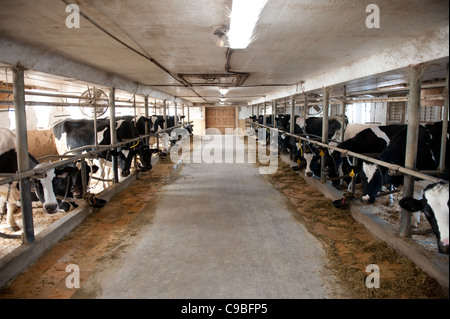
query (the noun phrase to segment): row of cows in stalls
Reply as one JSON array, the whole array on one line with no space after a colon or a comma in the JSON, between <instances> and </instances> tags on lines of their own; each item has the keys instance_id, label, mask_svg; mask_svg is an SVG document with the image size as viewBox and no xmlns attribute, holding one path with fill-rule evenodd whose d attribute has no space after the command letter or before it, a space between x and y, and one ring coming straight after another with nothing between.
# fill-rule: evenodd
<instances>
[{"instance_id":1,"label":"row of cows in stalls","mask_svg":"<svg viewBox=\"0 0 450 319\"><path fill-rule=\"evenodd\" d=\"M403 184L403 175L391 176L388 168L358 159L357 164L353 166L353 159L338 151L331 151L317 146L313 143L283 133L278 135L279 154L289 154L291 160L299 164L291 169L298 170L304 170L306 177L322 176L321 161L325 161L324 170L327 179L332 180L332 185L338 189L342 189L344 182L349 186L353 175L355 183L360 183L362 187L361 201L367 204L374 203L384 187L391 190ZM404 166L406 150L407 125L373 125L349 124L346 119L343 124L340 117L329 117L328 134L329 144L350 151L379 159L384 162ZM445 157L445 169L443 174L438 177L448 182L431 183L424 188L420 198L403 198L398 204L403 208L414 213L412 217L412 226L417 226L420 220L420 211L424 212L437 238L438 252L449 254L449 188L448 179L449 157L449 147L447 147ZM439 163L443 122L433 123L419 126L418 149L416 163L416 170L437 170ZM322 118L314 117L304 119L296 115L294 119L294 134L316 140L322 141ZM279 131L290 132L291 119L289 114L279 114L275 119L273 115L266 115L266 126L273 126L274 122ZM254 123L263 124L264 120L263 115L249 117ZM342 127L345 133L341 142L334 142L336 134L340 132ZM271 134L266 134L266 143L270 143ZM267 128L258 128L265 131Z\"/></svg>"},{"instance_id":2,"label":"row of cows in stalls","mask_svg":"<svg viewBox=\"0 0 450 319\"><path fill-rule=\"evenodd\" d=\"M133 116L116 118L116 129L117 143L138 138L146 133L145 127L148 122L150 135L158 134L160 138L161 150L157 144L154 149L142 138L123 145L114 150L108 149L97 153L93 161L95 165L86 165L85 178L89 186L91 173L100 172L101 179L107 178L111 173L112 157L117 156L120 175L124 177L129 175L133 160L136 159L140 171L148 171L152 169L151 159L153 154L158 153L165 156L171 144L173 144L184 134L192 134L192 126L189 122L172 129L175 125L174 115L165 117L160 115L147 118L142 116L136 122ZM67 212L72 207L77 207L76 200L83 198L81 167L81 160L46 171L42 178L33 179L31 196L33 201L41 201L45 213L52 214L62 211ZM94 150L96 134L98 146L107 146L111 144L110 118L97 119L96 133L94 129L94 120L84 119L78 120L66 119L55 124L52 128L58 152L61 156L68 153L75 155ZM19 228L14 220L13 213L20 200L19 182L12 182L0 186L0 210L2 223L6 212L6 222L9 229L16 232ZM16 138L13 132L6 128L0 128L0 173L14 173L18 172L16 145ZM39 170L46 164L40 162L29 153L29 161L30 169ZM95 197L90 197L89 202L94 205ZM168 129L163 131L163 125L166 120ZM89 147L78 151L74 149L85 147Z\"/></svg>"}]
</instances>

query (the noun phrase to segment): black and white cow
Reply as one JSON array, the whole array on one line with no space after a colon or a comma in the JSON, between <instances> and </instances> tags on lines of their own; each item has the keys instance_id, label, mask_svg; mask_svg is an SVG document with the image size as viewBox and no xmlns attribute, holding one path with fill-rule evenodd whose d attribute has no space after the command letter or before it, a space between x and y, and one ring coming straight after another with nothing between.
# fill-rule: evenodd
<instances>
[{"instance_id":1,"label":"black and white cow","mask_svg":"<svg viewBox=\"0 0 450 319\"><path fill-rule=\"evenodd\" d=\"M388 168L367 162L363 162L361 173L361 180L363 184L364 191L363 192L362 201L366 203L374 203L381 188L387 185L391 188L396 187L403 184L403 176L390 176L388 173ZM431 140L431 136L429 132L424 126L420 125L419 129L418 150L416 160L416 170L435 170L438 166L430 144ZM406 144L407 129L405 128L393 136L389 144L377 158L385 162L402 166L405 164Z\"/></svg>"},{"instance_id":2,"label":"black and white cow","mask_svg":"<svg viewBox=\"0 0 450 319\"><path fill-rule=\"evenodd\" d=\"M33 180L36 194L43 204L43 209L45 213L52 214L58 212L59 207L53 188L52 182L58 172L56 169L50 169L45 172L45 177ZM17 155L15 147L15 136L11 130L4 128L0 128L0 173L16 173L18 169L17 162ZM20 198L20 193L18 187L18 182L14 182L10 184L5 184L0 186L0 196L2 196L6 202L7 216L7 224L12 230L17 231L19 228L15 222L13 215L15 209ZM39 164L37 160L29 153L29 162L30 168L37 169L46 164Z\"/></svg>"},{"instance_id":3,"label":"black and white cow","mask_svg":"<svg viewBox=\"0 0 450 319\"><path fill-rule=\"evenodd\" d=\"M301 163L299 166L293 169L297 170L305 167L305 173L307 176L311 176L315 175L320 177L321 173L320 171L321 164L319 163L323 160L327 163L332 160L328 151L316 146L308 142L303 142L303 149L300 148L301 145L296 138L291 138L286 140L287 148L291 152L291 160ZM317 139L322 137L322 128L323 118L319 117L310 117L305 120L299 116L295 116L294 123L294 134L303 135L309 138L311 134L313 139ZM328 121L329 130L328 131L328 139L331 139L342 128L341 120L335 117L330 117ZM284 115L282 119L283 123L282 125L286 125L288 131L290 128L290 124L285 124L290 115ZM349 122L346 118L344 125L345 125ZM282 151L284 147L284 144L282 144Z\"/></svg>"},{"instance_id":4,"label":"black and white cow","mask_svg":"<svg viewBox=\"0 0 450 319\"><path fill-rule=\"evenodd\" d=\"M95 144L94 131L94 120L77 120L67 119L53 125L53 133L55 137L55 142L59 154L63 154L70 150L81 147ZM122 176L129 176L131 164L135 154L139 154L141 166L141 170L146 171L151 169L151 152L149 147L138 141L119 148L117 153ZM120 142L139 137L134 121L127 118L117 119L116 126L117 142ZM97 139L99 145L111 145L111 139L109 119L101 119L97 121ZM111 158L111 151L105 151L98 154L100 161L99 166L102 172L105 168L105 160L109 161Z\"/></svg>"},{"instance_id":5,"label":"black and white cow","mask_svg":"<svg viewBox=\"0 0 450 319\"><path fill-rule=\"evenodd\" d=\"M81 172L81 168L79 168L80 163L72 163L61 167L55 168L56 175L52 182L54 192L57 197L57 201L60 208L66 212L70 211L70 206L75 208L79 206L72 200L80 199L83 197L82 180ZM86 165L85 178L87 186L89 183L91 170L91 166ZM96 173L98 169L97 165L92 165L92 173Z\"/></svg>"},{"instance_id":6,"label":"black and white cow","mask_svg":"<svg viewBox=\"0 0 450 319\"><path fill-rule=\"evenodd\" d=\"M399 206L411 212L423 211L432 228L433 231L436 236L438 249L439 253L449 254L449 186L448 182L439 182L430 184L423 189L422 199L418 200L412 197L405 197L399 201Z\"/></svg>"},{"instance_id":7,"label":"black and white cow","mask_svg":"<svg viewBox=\"0 0 450 319\"><path fill-rule=\"evenodd\" d=\"M375 126L362 130L353 137L346 140L338 144L337 147L360 154L380 154L389 144L393 136L400 131L406 128L406 125L386 125L382 126ZM358 161L357 167L353 167L352 159L347 157L344 160L340 152L334 151L332 154L332 160L327 162L327 166L330 176L336 177L341 174L346 175L352 171L358 175L362 168L362 161ZM339 180L333 182L333 186L337 187L341 184Z\"/></svg>"}]
</instances>

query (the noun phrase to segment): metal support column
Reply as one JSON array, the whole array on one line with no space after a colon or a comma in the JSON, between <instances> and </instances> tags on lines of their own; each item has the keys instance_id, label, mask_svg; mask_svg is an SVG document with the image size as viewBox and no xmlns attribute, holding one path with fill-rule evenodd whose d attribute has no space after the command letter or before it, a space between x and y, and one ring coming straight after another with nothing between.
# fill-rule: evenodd
<instances>
[{"instance_id":1,"label":"metal support column","mask_svg":"<svg viewBox=\"0 0 450 319\"><path fill-rule=\"evenodd\" d=\"M149 133L150 132L148 118L149 120L149 109L148 100L148 96L146 96L144 97L145 107L145 119L146 119L144 123L145 123L144 128L145 126L145 135L148 135ZM150 142L148 137L145 139L146 145L150 145L149 142Z\"/></svg>"},{"instance_id":2,"label":"metal support column","mask_svg":"<svg viewBox=\"0 0 450 319\"><path fill-rule=\"evenodd\" d=\"M295 95L292 95L291 97L291 101L290 118L290 133L292 134L294 133L295 123L295 118L294 120L295 114L295 106L294 108L295 102Z\"/></svg>"},{"instance_id":3,"label":"metal support column","mask_svg":"<svg viewBox=\"0 0 450 319\"><path fill-rule=\"evenodd\" d=\"M322 134L322 142L324 143L328 143L328 125L329 103L329 89L325 87L324 89L323 87L323 113ZM324 182L326 181L326 177L324 173L325 169L325 163L326 165L324 158L322 158L321 163L321 181Z\"/></svg>"},{"instance_id":4,"label":"metal support column","mask_svg":"<svg viewBox=\"0 0 450 319\"><path fill-rule=\"evenodd\" d=\"M185 120L185 107L183 103L182 105L182 121L184 124Z\"/></svg>"},{"instance_id":5,"label":"metal support column","mask_svg":"<svg viewBox=\"0 0 450 319\"><path fill-rule=\"evenodd\" d=\"M409 100L407 108L408 119L407 132L405 163L405 168L411 169L415 169L418 146L419 124L420 107L421 75L423 72L424 67L421 65L412 66L409 72L410 89L409 94ZM411 213L403 209L401 211L401 218L399 232L399 236L405 238L410 238L412 234L411 223ZM403 197L414 196L414 176L404 175Z\"/></svg>"},{"instance_id":6,"label":"metal support column","mask_svg":"<svg viewBox=\"0 0 450 319\"><path fill-rule=\"evenodd\" d=\"M263 102L263 124L266 125L266 102Z\"/></svg>"},{"instance_id":7,"label":"metal support column","mask_svg":"<svg viewBox=\"0 0 450 319\"><path fill-rule=\"evenodd\" d=\"M447 135L449 115L449 109L448 111L449 105L449 64L447 64L447 69L445 86L444 93L444 105L443 118L442 116L443 121L442 130L440 155L439 164L438 170L443 171L444 171L445 167L445 160L447 144Z\"/></svg>"},{"instance_id":8,"label":"metal support column","mask_svg":"<svg viewBox=\"0 0 450 319\"><path fill-rule=\"evenodd\" d=\"M116 144L117 142L116 126L115 107L115 89L114 87L110 89L109 96L110 119L110 128L111 144ZM118 183L119 179L118 174L118 160L117 155L113 155L112 157L113 175L113 183ZM114 149L115 152L118 149Z\"/></svg>"},{"instance_id":9,"label":"metal support column","mask_svg":"<svg viewBox=\"0 0 450 319\"><path fill-rule=\"evenodd\" d=\"M187 109L187 121L190 122L190 107L188 104Z\"/></svg>"},{"instance_id":10,"label":"metal support column","mask_svg":"<svg viewBox=\"0 0 450 319\"><path fill-rule=\"evenodd\" d=\"M163 117L164 121L163 125L163 129L166 129L167 127L167 102L165 99L163 102Z\"/></svg>"},{"instance_id":11,"label":"metal support column","mask_svg":"<svg viewBox=\"0 0 450 319\"><path fill-rule=\"evenodd\" d=\"M345 131L345 117L347 101L346 92L346 87L344 84L343 93L343 97L341 101L341 108L340 112L342 125L340 132L340 142L342 142L344 141Z\"/></svg>"},{"instance_id":12,"label":"metal support column","mask_svg":"<svg viewBox=\"0 0 450 319\"><path fill-rule=\"evenodd\" d=\"M94 86L93 91L94 101L93 105L94 111L93 131L96 132L97 132L97 107L96 94L96 89ZM94 145L98 146L98 138L97 134L94 134Z\"/></svg>"},{"instance_id":13,"label":"metal support column","mask_svg":"<svg viewBox=\"0 0 450 319\"><path fill-rule=\"evenodd\" d=\"M174 111L175 109L174 114L175 112L174 117L174 126L178 125L178 121L177 110L177 104L175 101L174 106Z\"/></svg>"},{"instance_id":14,"label":"metal support column","mask_svg":"<svg viewBox=\"0 0 450 319\"><path fill-rule=\"evenodd\" d=\"M273 115L273 127L276 128L277 128L277 120L276 122L277 114L277 102L278 101L274 100L272 102L273 113L272 111Z\"/></svg>"},{"instance_id":15,"label":"metal support column","mask_svg":"<svg viewBox=\"0 0 450 319\"><path fill-rule=\"evenodd\" d=\"M27 132L26 113L24 87L24 69L19 66L13 67L13 89L16 132L16 147L17 157L18 173L24 172L30 169L29 164L29 158L27 138ZM32 206L30 179L21 179L19 182L21 202L22 206L23 238L25 243L31 243L35 241Z\"/></svg>"}]
</instances>

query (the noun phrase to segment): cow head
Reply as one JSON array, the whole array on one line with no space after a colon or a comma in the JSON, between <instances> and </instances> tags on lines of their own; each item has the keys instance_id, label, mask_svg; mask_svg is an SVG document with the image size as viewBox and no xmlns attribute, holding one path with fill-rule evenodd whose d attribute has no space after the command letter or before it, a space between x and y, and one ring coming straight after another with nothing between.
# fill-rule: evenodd
<instances>
[{"instance_id":1,"label":"cow head","mask_svg":"<svg viewBox=\"0 0 450 319\"><path fill-rule=\"evenodd\" d=\"M130 175L130 171L131 165L134 155L134 151L132 151L128 148L123 148L118 152L119 154L119 162L118 160L119 167L121 171L121 176L126 177Z\"/></svg>"},{"instance_id":2,"label":"cow head","mask_svg":"<svg viewBox=\"0 0 450 319\"><path fill-rule=\"evenodd\" d=\"M388 185L394 182L393 178L388 174L388 169L384 167L376 165L371 163L363 162L362 167L360 174L361 182L363 186L363 195L360 199L365 203L371 204L376 201L378 193L380 192L383 186ZM396 184L397 182L393 183Z\"/></svg>"},{"instance_id":3,"label":"cow head","mask_svg":"<svg viewBox=\"0 0 450 319\"><path fill-rule=\"evenodd\" d=\"M157 153L159 151L156 149L151 149L146 145L139 148L138 152L140 164L140 171L148 171L152 169L152 165L151 161L153 153Z\"/></svg>"},{"instance_id":4,"label":"cow head","mask_svg":"<svg viewBox=\"0 0 450 319\"><path fill-rule=\"evenodd\" d=\"M449 183L437 183L431 184L424 189L422 199L418 200L412 197L406 197L399 201L399 206L410 212L423 211L432 228L433 232L436 236L438 249L439 253L449 254Z\"/></svg>"},{"instance_id":5,"label":"cow head","mask_svg":"<svg viewBox=\"0 0 450 319\"><path fill-rule=\"evenodd\" d=\"M56 176L55 169L51 169L45 172L45 177L34 180L35 192L40 201L43 203L43 209L45 213L52 214L58 212L59 207L56 199L55 194L53 187L53 180ZM45 164L38 164L34 169L38 169Z\"/></svg>"},{"instance_id":6,"label":"cow head","mask_svg":"<svg viewBox=\"0 0 450 319\"><path fill-rule=\"evenodd\" d=\"M150 117L150 127L151 133L155 133L159 130L163 128L163 123L166 121L160 116L158 116L154 115Z\"/></svg>"},{"instance_id":7,"label":"cow head","mask_svg":"<svg viewBox=\"0 0 450 319\"><path fill-rule=\"evenodd\" d=\"M303 156L305 159L306 164L305 169L305 175L309 177L315 176L313 175L319 176L322 174L320 173L321 167L321 159L320 152L324 151L315 147L309 143L305 143L305 151Z\"/></svg>"}]
</instances>

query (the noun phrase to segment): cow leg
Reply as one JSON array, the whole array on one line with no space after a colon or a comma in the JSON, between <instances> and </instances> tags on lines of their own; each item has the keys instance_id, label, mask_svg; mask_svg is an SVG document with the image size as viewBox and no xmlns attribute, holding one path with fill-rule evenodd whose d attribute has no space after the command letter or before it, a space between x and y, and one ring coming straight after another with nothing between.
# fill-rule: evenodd
<instances>
[{"instance_id":1,"label":"cow leg","mask_svg":"<svg viewBox=\"0 0 450 319\"><path fill-rule=\"evenodd\" d=\"M417 228L420 222L420 213L422 212L418 211L412 213L411 222L412 227L413 227Z\"/></svg>"},{"instance_id":2,"label":"cow leg","mask_svg":"<svg viewBox=\"0 0 450 319\"><path fill-rule=\"evenodd\" d=\"M16 223L13 215L15 210L17 206L15 203L8 202L6 203L7 209L7 216L6 221L9 229L13 231L17 231L20 230Z\"/></svg>"}]
</instances>

